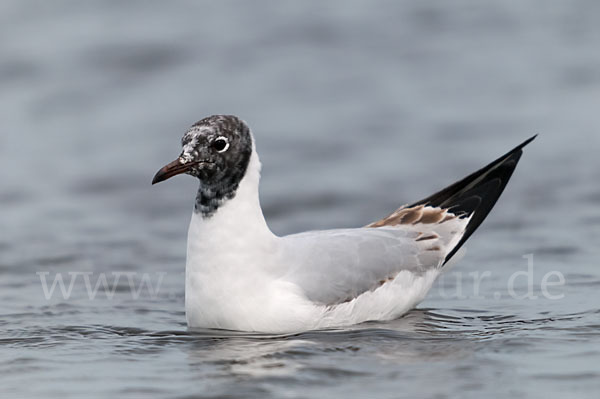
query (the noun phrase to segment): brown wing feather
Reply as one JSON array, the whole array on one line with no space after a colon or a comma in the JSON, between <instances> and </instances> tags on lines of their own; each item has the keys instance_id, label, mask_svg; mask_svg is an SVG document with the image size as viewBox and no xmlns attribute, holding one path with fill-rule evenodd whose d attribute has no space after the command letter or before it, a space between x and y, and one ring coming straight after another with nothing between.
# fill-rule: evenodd
<instances>
[{"instance_id":1,"label":"brown wing feather","mask_svg":"<svg viewBox=\"0 0 600 399\"><path fill-rule=\"evenodd\" d=\"M398 209L386 217L378 221L372 223L366 226L375 228L380 227L391 227L404 224L404 225L425 224L435 224L442 223L457 217L446 209L422 205L418 205L413 207L408 207L404 206Z\"/></svg>"},{"instance_id":2,"label":"brown wing feather","mask_svg":"<svg viewBox=\"0 0 600 399\"><path fill-rule=\"evenodd\" d=\"M463 231L455 232L461 234L460 240L446 256L446 262L453 256L487 216L503 191L517 165L525 146L534 140L535 135L501 157L459 181L432 195L411 205L403 206L388 216L367 226L368 227L378 227L417 224L442 224L449 220L459 218L468 219L468 223Z\"/></svg>"}]
</instances>

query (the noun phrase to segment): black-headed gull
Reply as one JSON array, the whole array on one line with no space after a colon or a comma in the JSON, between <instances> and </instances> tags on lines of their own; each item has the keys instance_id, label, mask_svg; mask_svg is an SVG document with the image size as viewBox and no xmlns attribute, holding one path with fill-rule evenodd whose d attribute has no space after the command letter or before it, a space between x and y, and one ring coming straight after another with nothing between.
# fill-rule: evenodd
<instances>
[{"instance_id":1,"label":"black-headed gull","mask_svg":"<svg viewBox=\"0 0 600 399\"><path fill-rule=\"evenodd\" d=\"M365 227L308 232L280 237L271 232L265 221L259 200L260 163L251 131L245 122L232 115L215 115L203 119L193 125L182 137L183 150L177 159L159 170L152 183L158 183L182 172L197 177L200 182L188 234L185 294L186 317L188 326L262 332L292 332L349 325L371 320L390 320L400 316L418 304L424 297L443 268L487 216L505 187L522 154L522 148L536 137L531 138L480 170L423 200L401 207L388 216Z\"/></svg>"}]
</instances>

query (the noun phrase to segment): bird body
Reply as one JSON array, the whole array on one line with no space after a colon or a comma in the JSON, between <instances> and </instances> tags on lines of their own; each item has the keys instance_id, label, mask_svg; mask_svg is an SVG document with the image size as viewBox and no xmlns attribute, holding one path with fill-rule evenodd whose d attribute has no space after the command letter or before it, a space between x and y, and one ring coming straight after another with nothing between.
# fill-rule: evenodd
<instances>
[{"instance_id":1,"label":"bird body","mask_svg":"<svg viewBox=\"0 0 600 399\"><path fill-rule=\"evenodd\" d=\"M372 320L389 320L399 317L422 301L443 268L491 209L507 182L526 142L479 171L420 202L399 208L387 217L364 227L308 232L279 237L270 231L262 213L259 198L260 163L252 135L244 122L235 117L218 115L204 119L193 126L184 136L183 151L179 158L158 172L153 183L180 173L187 173L200 178L200 186L188 233L185 294L186 319L190 327L212 328L279 333L345 326Z\"/></svg>"}]
</instances>

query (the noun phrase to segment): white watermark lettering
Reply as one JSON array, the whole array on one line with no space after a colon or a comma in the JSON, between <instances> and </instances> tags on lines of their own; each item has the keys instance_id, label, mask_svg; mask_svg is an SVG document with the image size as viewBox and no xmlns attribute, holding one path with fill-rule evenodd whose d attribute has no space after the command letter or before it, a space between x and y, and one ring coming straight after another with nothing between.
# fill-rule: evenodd
<instances>
[{"instance_id":1,"label":"white watermark lettering","mask_svg":"<svg viewBox=\"0 0 600 399\"><path fill-rule=\"evenodd\" d=\"M50 284L49 280L50 272L35 272L40 278L43 294L46 300L50 300L54 297L62 296L62 300L68 300L73 296L74 288L82 284L77 282L81 280L86 293L89 300L95 300L101 292L109 300L113 299L121 281L122 276L126 277L127 285L120 288L126 287L128 292L134 300L139 299L143 294L147 294L150 298L154 299L158 297L163 280L166 272L156 272L155 282L151 275L147 273L125 272L98 273L94 284L93 282L94 272L72 271L66 273L69 279L68 286L65 282L65 278L64 273L55 273ZM60 292L55 289L59 286ZM81 275L81 279L77 278Z\"/></svg>"},{"instance_id":2,"label":"white watermark lettering","mask_svg":"<svg viewBox=\"0 0 600 399\"><path fill-rule=\"evenodd\" d=\"M512 274L509 279L507 287L509 293L512 298L517 299L535 299L539 298L533 293L534 288L533 275L533 254L529 254L522 257L528 260L528 268L527 272L523 271L519 271ZM523 276L527 278L527 293L521 296L517 294L514 287L516 278L520 276Z\"/></svg>"}]
</instances>

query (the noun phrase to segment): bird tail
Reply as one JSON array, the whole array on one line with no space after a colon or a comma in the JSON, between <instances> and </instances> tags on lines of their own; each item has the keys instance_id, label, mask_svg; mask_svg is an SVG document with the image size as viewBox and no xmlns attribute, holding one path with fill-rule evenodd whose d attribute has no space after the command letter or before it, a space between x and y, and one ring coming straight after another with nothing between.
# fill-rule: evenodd
<instances>
[{"instance_id":1,"label":"bird tail","mask_svg":"<svg viewBox=\"0 0 600 399\"><path fill-rule=\"evenodd\" d=\"M459 243L445 256L444 265L452 258L488 215L500 196L514 171L522 154L522 149L538 136L535 135L488 165L457 182L430 196L409 206L410 207L423 205L442 208L462 218L470 218Z\"/></svg>"}]
</instances>

